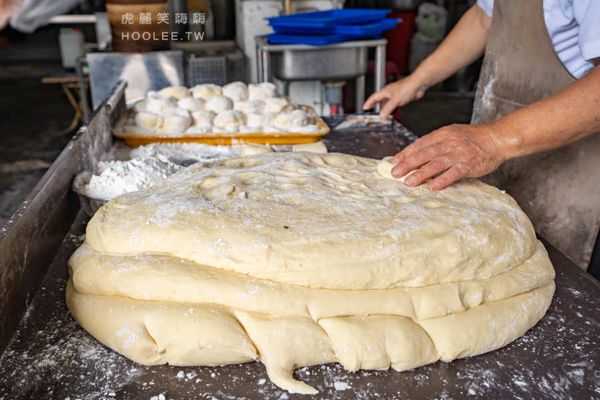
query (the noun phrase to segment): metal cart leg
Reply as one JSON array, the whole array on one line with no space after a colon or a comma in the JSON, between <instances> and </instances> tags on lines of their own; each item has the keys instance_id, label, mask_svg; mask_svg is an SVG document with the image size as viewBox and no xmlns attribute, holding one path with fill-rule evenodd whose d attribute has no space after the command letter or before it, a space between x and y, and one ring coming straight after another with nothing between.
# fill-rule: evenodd
<instances>
[{"instance_id":1,"label":"metal cart leg","mask_svg":"<svg viewBox=\"0 0 600 400\"><path fill-rule=\"evenodd\" d=\"M78 79L79 84L80 98L80 102L83 115L83 123L89 123L91 111L89 105L87 93L87 82L86 82L83 70L84 67L85 57L81 57L77 59L76 66L76 71Z\"/></svg>"},{"instance_id":2,"label":"metal cart leg","mask_svg":"<svg viewBox=\"0 0 600 400\"><path fill-rule=\"evenodd\" d=\"M385 84L385 78L386 56L385 52L386 50L386 45L377 45L375 52L375 83L374 87L375 91L380 90ZM379 104L376 107L376 111L379 112L381 108Z\"/></svg>"},{"instance_id":3,"label":"metal cart leg","mask_svg":"<svg viewBox=\"0 0 600 400\"><path fill-rule=\"evenodd\" d=\"M259 83L264 81L262 76L263 74L262 67L263 69L262 62L262 51L258 45L256 47L256 77L252 76L250 78L251 82L255 77L257 82Z\"/></svg>"},{"instance_id":4,"label":"metal cart leg","mask_svg":"<svg viewBox=\"0 0 600 400\"><path fill-rule=\"evenodd\" d=\"M365 99L365 81L366 83L365 75L360 75L362 76L357 77L355 81L356 88L355 89L355 112L359 113L363 111L362 109Z\"/></svg>"},{"instance_id":5,"label":"metal cart leg","mask_svg":"<svg viewBox=\"0 0 600 400\"><path fill-rule=\"evenodd\" d=\"M385 52L387 46L383 45L376 46L375 63L375 85L374 89L376 91L382 88L385 84L385 78L386 56Z\"/></svg>"},{"instance_id":6,"label":"metal cart leg","mask_svg":"<svg viewBox=\"0 0 600 400\"><path fill-rule=\"evenodd\" d=\"M262 72L263 76L262 78L262 82L269 82L270 80L270 52L268 51L263 50L262 53Z\"/></svg>"},{"instance_id":7,"label":"metal cart leg","mask_svg":"<svg viewBox=\"0 0 600 400\"><path fill-rule=\"evenodd\" d=\"M78 127L80 121L82 121L82 110L80 102L74 96L70 89L71 89L68 83L63 83L61 86L66 96L74 111L74 115L71 122L69 126L65 131L68 132L72 131Z\"/></svg>"}]
</instances>

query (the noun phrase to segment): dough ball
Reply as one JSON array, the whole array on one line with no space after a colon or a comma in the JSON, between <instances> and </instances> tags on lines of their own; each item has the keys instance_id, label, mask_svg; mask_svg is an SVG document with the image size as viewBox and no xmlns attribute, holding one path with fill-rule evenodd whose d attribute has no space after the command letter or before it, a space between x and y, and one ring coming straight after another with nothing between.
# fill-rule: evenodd
<instances>
[{"instance_id":1,"label":"dough ball","mask_svg":"<svg viewBox=\"0 0 600 400\"><path fill-rule=\"evenodd\" d=\"M162 129L165 133L172 134L182 134L190 127L192 123L192 119L188 112L179 112L185 110L178 110L176 112L162 116Z\"/></svg>"},{"instance_id":2,"label":"dough ball","mask_svg":"<svg viewBox=\"0 0 600 400\"><path fill-rule=\"evenodd\" d=\"M264 102L260 100L247 100L249 101L234 102L234 109L242 112L247 115L251 113L260 113L264 108Z\"/></svg>"},{"instance_id":3,"label":"dough ball","mask_svg":"<svg viewBox=\"0 0 600 400\"><path fill-rule=\"evenodd\" d=\"M234 101L238 102L239 101L246 101L248 98L248 88L246 84L242 82L238 81L225 85L222 90L223 95L228 97Z\"/></svg>"},{"instance_id":4,"label":"dough ball","mask_svg":"<svg viewBox=\"0 0 600 400\"><path fill-rule=\"evenodd\" d=\"M249 99L252 100L261 100L263 101L269 98L276 97L277 92L276 91L276 85L272 83L268 82L253 84L248 85Z\"/></svg>"},{"instance_id":5,"label":"dough ball","mask_svg":"<svg viewBox=\"0 0 600 400\"><path fill-rule=\"evenodd\" d=\"M159 125L160 117L153 113L144 111L136 114L135 117L135 124L139 127L151 130L157 128L157 125Z\"/></svg>"},{"instance_id":6,"label":"dough ball","mask_svg":"<svg viewBox=\"0 0 600 400\"><path fill-rule=\"evenodd\" d=\"M228 132L234 132L239 130L240 126L245 125L246 121L245 115L239 111L233 110L226 110L217 114L213 122L214 126L220 128L224 129Z\"/></svg>"},{"instance_id":7,"label":"dough ball","mask_svg":"<svg viewBox=\"0 0 600 400\"><path fill-rule=\"evenodd\" d=\"M274 98L269 98L265 100L265 107L264 112L277 113L283 111L284 108L289 105L289 104L288 100L282 97L272 97Z\"/></svg>"},{"instance_id":8,"label":"dough ball","mask_svg":"<svg viewBox=\"0 0 600 400\"><path fill-rule=\"evenodd\" d=\"M309 134L314 133L318 133L321 129L318 125L312 124L311 124L304 126L300 127L296 127L290 128L291 131L295 133Z\"/></svg>"},{"instance_id":9,"label":"dough ball","mask_svg":"<svg viewBox=\"0 0 600 400\"><path fill-rule=\"evenodd\" d=\"M209 125L209 127L203 126L197 126L193 125L185 131L185 135L195 135L204 134L210 132L211 128Z\"/></svg>"},{"instance_id":10,"label":"dough ball","mask_svg":"<svg viewBox=\"0 0 600 400\"><path fill-rule=\"evenodd\" d=\"M212 84L202 84L198 85L191 89L193 97L197 98L201 98L206 101L208 101L214 97L222 95L222 90L220 86Z\"/></svg>"},{"instance_id":11,"label":"dough ball","mask_svg":"<svg viewBox=\"0 0 600 400\"><path fill-rule=\"evenodd\" d=\"M305 105L299 105L294 108L304 111L311 121L308 122L311 123L312 123L314 119L318 117L318 115L313 107Z\"/></svg>"},{"instance_id":12,"label":"dough ball","mask_svg":"<svg viewBox=\"0 0 600 400\"><path fill-rule=\"evenodd\" d=\"M206 101L200 98L187 97L180 100L177 103L178 108L186 110L191 112L204 110L206 103Z\"/></svg>"},{"instance_id":13,"label":"dough ball","mask_svg":"<svg viewBox=\"0 0 600 400\"><path fill-rule=\"evenodd\" d=\"M191 116L193 121L193 125L196 127L210 128L212 126L215 115L215 113L211 111L207 110L203 110L201 111L195 111L191 113Z\"/></svg>"},{"instance_id":14,"label":"dough ball","mask_svg":"<svg viewBox=\"0 0 600 400\"><path fill-rule=\"evenodd\" d=\"M278 128L283 130L288 129L295 129L303 127L307 125L309 121L308 117L304 111L300 110L293 110L295 111L283 112L276 115L273 121L273 125Z\"/></svg>"},{"instance_id":15,"label":"dough ball","mask_svg":"<svg viewBox=\"0 0 600 400\"><path fill-rule=\"evenodd\" d=\"M263 126L264 124L265 119L263 114L257 113L248 113L250 114L246 114L247 118L247 125L248 127L259 128Z\"/></svg>"},{"instance_id":16,"label":"dough ball","mask_svg":"<svg viewBox=\"0 0 600 400\"><path fill-rule=\"evenodd\" d=\"M158 92L159 97L172 97L178 100L191 96L189 89L183 86L171 86L163 89Z\"/></svg>"},{"instance_id":17,"label":"dough ball","mask_svg":"<svg viewBox=\"0 0 600 400\"><path fill-rule=\"evenodd\" d=\"M379 161L377 165L376 164L376 169L379 175L383 177L388 179L392 179L404 182L406 178L416 171L416 170L411 171L405 175L399 178L394 177L391 173L396 164L392 162L393 157L389 156L391 157L386 157Z\"/></svg>"},{"instance_id":18,"label":"dough ball","mask_svg":"<svg viewBox=\"0 0 600 400\"><path fill-rule=\"evenodd\" d=\"M170 111L177 108L177 103L174 97L164 97L157 95L153 95L146 98L145 103L145 107L147 111L154 113L161 113Z\"/></svg>"},{"instance_id":19,"label":"dough ball","mask_svg":"<svg viewBox=\"0 0 600 400\"><path fill-rule=\"evenodd\" d=\"M146 103L146 99L142 99L142 100L136 102L133 106L133 110L136 112L140 112L147 111Z\"/></svg>"},{"instance_id":20,"label":"dough ball","mask_svg":"<svg viewBox=\"0 0 600 400\"><path fill-rule=\"evenodd\" d=\"M216 96L210 99L206 104L205 109L214 112L217 114L224 111L233 109L233 101L229 98L225 96L219 95L221 96Z\"/></svg>"}]
</instances>

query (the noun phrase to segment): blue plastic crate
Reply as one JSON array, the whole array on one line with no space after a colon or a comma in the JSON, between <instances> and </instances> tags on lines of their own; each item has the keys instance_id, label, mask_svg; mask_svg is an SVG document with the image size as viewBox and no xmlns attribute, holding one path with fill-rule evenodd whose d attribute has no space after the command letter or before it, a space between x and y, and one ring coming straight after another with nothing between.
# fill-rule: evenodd
<instances>
[{"instance_id":1,"label":"blue plastic crate","mask_svg":"<svg viewBox=\"0 0 600 400\"><path fill-rule=\"evenodd\" d=\"M273 28L276 33L287 33L300 32L306 34L330 34L334 33L334 27L339 25L362 24L368 24L380 21L386 17L392 10L386 9L333 9L323 11L303 13L268 18L268 22Z\"/></svg>"},{"instance_id":2,"label":"blue plastic crate","mask_svg":"<svg viewBox=\"0 0 600 400\"><path fill-rule=\"evenodd\" d=\"M348 41L364 39L375 37L380 37L384 31L395 28L402 20L396 19L386 19L377 23L368 25L343 25L335 27L332 33L327 35L314 35L298 33L295 29L289 34L275 33L268 36L269 43L274 44L300 44L320 46Z\"/></svg>"},{"instance_id":3,"label":"blue plastic crate","mask_svg":"<svg viewBox=\"0 0 600 400\"><path fill-rule=\"evenodd\" d=\"M384 19L384 20L368 25L342 25L334 27L334 34L339 35L362 38L369 37L374 37L381 36L385 30L393 29L402 21L399 19Z\"/></svg>"},{"instance_id":4,"label":"blue plastic crate","mask_svg":"<svg viewBox=\"0 0 600 400\"><path fill-rule=\"evenodd\" d=\"M268 42L271 44L301 44L317 46L321 46L349 41L353 40L354 38L348 36L338 35L287 35L275 33L267 36Z\"/></svg>"}]
</instances>

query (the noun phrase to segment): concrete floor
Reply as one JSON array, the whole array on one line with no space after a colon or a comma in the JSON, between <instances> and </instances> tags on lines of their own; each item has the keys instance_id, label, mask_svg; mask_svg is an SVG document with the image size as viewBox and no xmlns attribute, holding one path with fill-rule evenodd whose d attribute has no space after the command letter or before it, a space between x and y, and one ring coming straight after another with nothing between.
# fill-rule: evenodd
<instances>
[{"instance_id":1,"label":"concrete floor","mask_svg":"<svg viewBox=\"0 0 600 400\"><path fill-rule=\"evenodd\" d=\"M41 77L60 71L60 65L45 64L26 64L4 65L0 68L0 110L0 226L8 219L41 177L66 144L73 133L63 131L69 124L72 117L72 110L59 85L43 85L40 81Z\"/></svg>"}]
</instances>

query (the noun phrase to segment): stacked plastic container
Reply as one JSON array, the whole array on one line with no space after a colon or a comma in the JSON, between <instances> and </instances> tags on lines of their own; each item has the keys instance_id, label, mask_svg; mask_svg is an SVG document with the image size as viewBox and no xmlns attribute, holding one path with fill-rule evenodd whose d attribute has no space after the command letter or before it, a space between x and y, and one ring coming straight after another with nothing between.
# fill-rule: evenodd
<instances>
[{"instance_id":1,"label":"stacked plastic container","mask_svg":"<svg viewBox=\"0 0 600 400\"><path fill-rule=\"evenodd\" d=\"M385 18L392 11L387 9L334 9L323 11L303 13L269 18L268 22L275 32L267 37L270 44L302 44L319 46L349 41L381 37L386 30L394 29L401 20L397 19Z\"/></svg>"}]
</instances>

